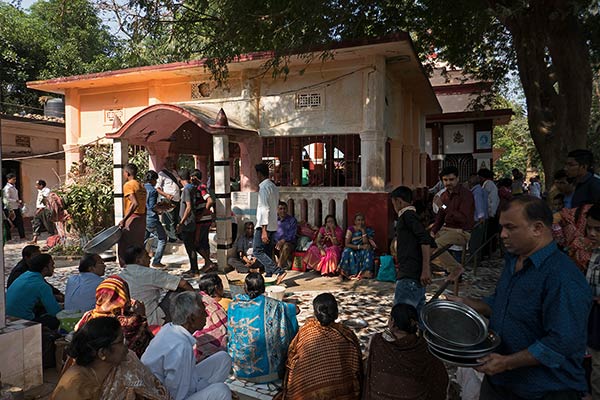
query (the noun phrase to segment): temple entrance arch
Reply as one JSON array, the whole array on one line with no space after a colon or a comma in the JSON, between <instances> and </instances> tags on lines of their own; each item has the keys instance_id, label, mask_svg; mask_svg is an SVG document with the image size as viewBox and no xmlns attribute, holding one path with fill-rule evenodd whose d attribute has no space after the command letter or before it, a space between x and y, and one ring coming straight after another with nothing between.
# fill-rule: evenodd
<instances>
[{"instance_id":1,"label":"temple entrance arch","mask_svg":"<svg viewBox=\"0 0 600 400\"><path fill-rule=\"evenodd\" d=\"M258 191L254 165L260 163L262 158L262 142L256 131L245 129L234 123L230 123L223 109L217 111L194 104L156 104L144 108L123 124L116 116L113 127L116 131L105 136L113 141L113 155L114 167L113 171L114 191L115 220L117 224L123 218L123 167L128 161L128 145L142 145L149 151L151 168L158 171L163 168L167 157L182 154L193 155L197 166L206 177L208 158L212 159L212 169L211 174L214 185L216 212L217 238L217 258L220 271L225 271L227 267L227 252L232 246L230 180L230 164L229 145L230 141L238 144L240 148L240 187L242 191Z\"/></svg>"}]
</instances>

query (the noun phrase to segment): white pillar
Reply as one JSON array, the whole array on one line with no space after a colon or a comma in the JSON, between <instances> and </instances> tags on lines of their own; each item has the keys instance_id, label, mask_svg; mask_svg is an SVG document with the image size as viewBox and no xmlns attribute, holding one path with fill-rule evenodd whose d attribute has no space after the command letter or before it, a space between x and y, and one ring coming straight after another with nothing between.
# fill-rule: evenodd
<instances>
[{"instance_id":1,"label":"white pillar","mask_svg":"<svg viewBox=\"0 0 600 400\"><path fill-rule=\"evenodd\" d=\"M376 192L385 190L385 158L386 154L385 147L385 134L381 131L369 131L360 133L361 143L361 190L366 191L374 191Z\"/></svg>"},{"instance_id":2,"label":"white pillar","mask_svg":"<svg viewBox=\"0 0 600 400\"><path fill-rule=\"evenodd\" d=\"M386 136L384 130L384 115L385 111L386 63L384 56L370 56L365 60L374 68L366 70L363 74L363 116L362 129L360 133L361 143L361 190L366 191L385 191L385 144Z\"/></svg>"},{"instance_id":3,"label":"white pillar","mask_svg":"<svg viewBox=\"0 0 600 400\"><path fill-rule=\"evenodd\" d=\"M115 224L118 224L122 220L124 215L123 192L123 186L125 182L123 175L123 169L128 161L128 144L127 140L121 139L113 139L113 175L114 207Z\"/></svg>"},{"instance_id":4,"label":"white pillar","mask_svg":"<svg viewBox=\"0 0 600 400\"><path fill-rule=\"evenodd\" d=\"M229 140L228 135L215 135L213 138L213 153L214 159L213 166L213 178L216 201L217 249L217 260L220 272L227 272L228 268L227 261L228 252L232 247L231 203L230 184Z\"/></svg>"}]
</instances>

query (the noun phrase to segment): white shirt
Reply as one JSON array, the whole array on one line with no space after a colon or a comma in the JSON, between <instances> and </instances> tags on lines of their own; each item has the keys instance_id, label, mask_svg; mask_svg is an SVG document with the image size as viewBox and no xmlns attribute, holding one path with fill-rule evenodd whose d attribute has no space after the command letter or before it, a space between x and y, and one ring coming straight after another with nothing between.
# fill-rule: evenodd
<instances>
[{"instance_id":1,"label":"white shirt","mask_svg":"<svg viewBox=\"0 0 600 400\"><path fill-rule=\"evenodd\" d=\"M493 181L489 180L485 180L482 185L482 187L488 194L488 213L489 217L495 217L499 204L499 198L497 186L495 185Z\"/></svg>"},{"instance_id":2,"label":"white shirt","mask_svg":"<svg viewBox=\"0 0 600 400\"><path fill-rule=\"evenodd\" d=\"M196 362L193 350L196 340L186 329L179 325L175 325L171 323L166 323L152 340L140 359L163 384L175 400L183 400L198 391L200 380L195 373L195 368Z\"/></svg>"},{"instance_id":3,"label":"white shirt","mask_svg":"<svg viewBox=\"0 0 600 400\"><path fill-rule=\"evenodd\" d=\"M259 185L259 190L257 212L257 217L256 228L266 225L267 227L267 231L276 231L278 227L277 215L277 211L279 200L279 191L276 185L269 179L264 179Z\"/></svg>"},{"instance_id":4,"label":"white shirt","mask_svg":"<svg viewBox=\"0 0 600 400\"><path fill-rule=\"evenodd\" d=\"M51 191L48 187L44 187L44 188L40 190L38 188L38 192L36 202L36 207L37 209L46 208L46 206L44 203L44 199L47 198Z\"/></svg>"},{"instance_id":5,"label":"white shirt","mask_svg":"<svg viewBox=\"0 0 600 400\"><path fill-rule=\"evenodd\" d=\"M156 184L155 188L162 190L164 192L173 196L173 201L180 202L180 189L179 185L175 182L162 171L161 170L158 174L157 184ZM168 171L175 177L178 178L178 175L172 171Z\"/></svg>"},{"instance_id":6,"label":"white shirt","mask_svg":"<svg viewBox=\"0 0 600 400\"><path fill-rule=\"evenodd\" d=\"M539 198L541 198L541 185L538 181L531 183L529 190L530 190L530 195Z\"/></svg>"},{"instance_id":7,"label":"white shirt","mask_svg":"<svg viewBox=\"0 0 600 400\"><path fill-rule=\"evenodd\" d=\"M3 189L3 202L8 210L15 210L19 208L19 200L18 191L15 186L8 182Z\"/></svg>"},{"instance_id":8,"label":"white shirt","mask_svg":"<svg viewBox=\"0 0 600 400\"><path fill-rule=\"evenodd\" d=\"M147 267L134 264L130 264L119 274L128 284L131 298L143 302L145 306L147 319L149 325L163 325L165 314L159 306L161 295L164 290L168 290L173 291L177 289L181 278L177 276L171 275L167 272Z\"/></svg>"}]
</instances>

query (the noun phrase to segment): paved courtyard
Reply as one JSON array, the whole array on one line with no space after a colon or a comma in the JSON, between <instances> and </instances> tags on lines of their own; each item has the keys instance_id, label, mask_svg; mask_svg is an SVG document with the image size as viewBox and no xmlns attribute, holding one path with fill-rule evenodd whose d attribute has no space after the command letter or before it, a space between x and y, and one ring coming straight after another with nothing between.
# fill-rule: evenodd
<instances>
[{"instance_id":1,"label":"paved courtyard","mask_svg":"<svg viewBox=\"0 0 600 400\"><path fill-rule=\"evenodd\" d=\"M337 278L322 277L312 272L289 271L284 283L287 288L285 299L296 302L301 310L298 318L300 327L308 317L312 316L312 301L315 296L324 292L332 292L338 300L341 320L356 318L364 319L368 323L367 327L355 330L364 351L372 334L381 330L385 327L392 304L394 287L393 283L372 280L352 281L341 281ZM502 261L497 257L481 263L474 275L472 268L468 268L461 286L461 294L478 297L492 293L501 270ZM229 382L230 387L239 394L242 399L252 398L264 400L270 399L279 389L281 382L270 384L254 384L241 382L232 378ZM54 275L47 280L63 292L68 277L77 271L78 260L72 258L56 257L56 267ZM5 245L5 278L13 267L19 260L21 249L26 245L26 241L11 241ZM168 272L174 275L180 275L189 268L186 256L179 254L170 254L163 257L163 263L169 265ZM56 371L45 370L45 386L28 392L26 398L46 398L56 381ZM434 276L434 283L428 287L427 297L431 296L443 282L443 276ZM121 269L115 261L107 261L106 276L119 273ZM223 274L226 291L230 288ZM197 281L191 280L192 286L197 286ZM449 371L452 377L454 369L449 367Z\"/></svg>"}]
</instances>

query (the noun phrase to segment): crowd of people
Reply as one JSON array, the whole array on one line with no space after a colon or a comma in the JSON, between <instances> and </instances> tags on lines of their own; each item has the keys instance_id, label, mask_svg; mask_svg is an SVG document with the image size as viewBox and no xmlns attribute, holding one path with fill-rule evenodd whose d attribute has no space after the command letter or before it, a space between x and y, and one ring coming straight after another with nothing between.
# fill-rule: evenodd
<instances>
[{"instance_id":1,"label":"crowd of people","mask_svg":"<svg viewBox=\"0 0 600 400\"><path fill-rule=\"evenodd\" d=\"M432 263L447 272L446 280L459 282L465 267L453 251L493 251L496 245L505 253L505 265L492 295L481 300L447 294L446 299L467 304L489 319L489 326L502 340L495 352L477 361L475 399L581 399L587 394L600 399L600 179L593 173L593 155L585 149L570 152L564 170L555 172L553 185L545 191L536 175L525 185L525 176L516 168L512 177L495 180L492 171L483 168L461 183L458 168L448 165L440 171L440 183L431 189L433 219L426 222L410 188L401 185L389 195L395 212L396 282L387 328L371 338L364 354L355 333L339 321L337 298L327 292L313 298L314 317L298 326L298 305L266 296L265 277L276 277L277 284L284 279L302 228L281 201L264 163L255 167L260 180L256 222L246 222L236 244L236 254L228 263L245 275L243 294L227 299L220 276L212 271L207 237L212 218L212 201L199 171L147 172L144 186L135 179L137 171L130 163L125 168L123 238L119 247L120 274L104 278L105 264L96 254L82 257L78 274L69 277L64 295L45 280L54 272L54 259L32 243L22 249L23 258L9 275L6 299L6 314L39 322L44 330L43 348L46 355L60 326L60 309L81 312L53 399L232 399L232 394L225 382L232 372L239 379L261 384L283 379L278 399L446 399L449 375L444 364L430 353L420 330L419 312L425 303L426 286L432 283ZM324 276L337 274L352 279L373 277L376 254L373 231L359 212L344 232L333 215L326 216L303 257L306 265ZM198 265L192 262L191 274L179 278L161 269L161 255L166 241L182 240L191 261L199 254L207 261L196 289L185 278L199 275ZM153 235L159 240L152 262L144 241ZM584 369L585 357L592 359L589 380ZM480 239L500 237L498 244ZM172 213L178 200L179 214Z\"/></svg>"}]
</instances>

